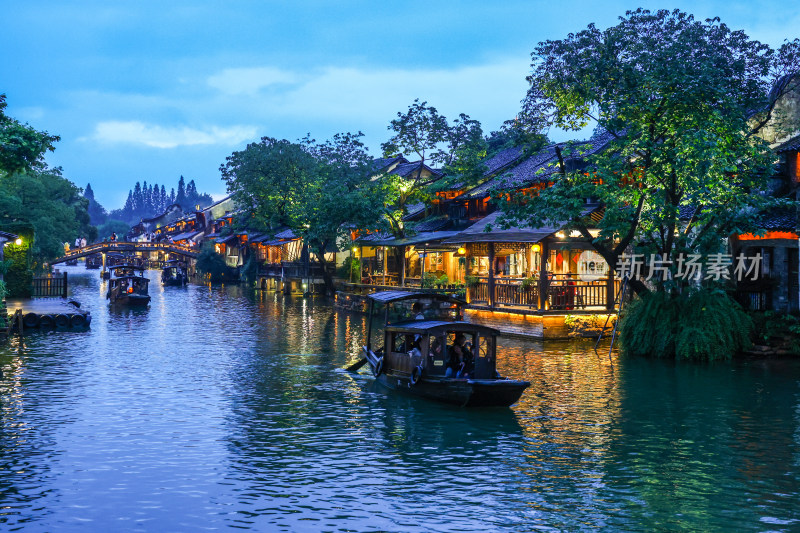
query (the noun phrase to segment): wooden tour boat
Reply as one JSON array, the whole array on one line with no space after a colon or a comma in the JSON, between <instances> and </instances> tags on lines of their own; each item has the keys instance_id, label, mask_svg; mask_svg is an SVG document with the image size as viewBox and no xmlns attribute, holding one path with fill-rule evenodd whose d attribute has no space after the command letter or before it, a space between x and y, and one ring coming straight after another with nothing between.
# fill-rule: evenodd
<instances>
[{"instance_id":1,"label":"wooden tour boat","mask_svg":"<svg viewBox=\"0 0 800 533\"><path fill-rule=\"evenodd\" d=\"M161 280L163 285L168 286L184 286L188 284L188 274L182 261L172 260L166 262L162 272Z\"/></svg>"},{"instance_id":2,"label":"wooden tour boat","mask_svg":"<svg viewBox=\"0 0 800 533\"><path fill-rule=\"evenodd\" d=\"M143 275L143 267L122 264L113 266L109 268L110 276L107 297L112 304L135 306L145 306L149 303L151 298L148 293L148 285L150 280Z\"/></svg>"},{"instance_id":3,"label":"wooden tour boat","mask_svg":"<svg viewBox=\"0 0 800 533\"><path fill-rule=\"evenodd\" d=\"M370 302L367 344L364 348L365 359L350 368L360 367L366 360L378 382L386 387L441 402L463 406L509 406L518 401L530 382L500 377L496 369L496 340L499 332L492 328L462 321L462 309L465 302L443 294L427 294L402 291L386 291L370 295ZM383 340L383 347L372 349L372 318L377 305L385 305Z\"/></svg>"}]
</instances>

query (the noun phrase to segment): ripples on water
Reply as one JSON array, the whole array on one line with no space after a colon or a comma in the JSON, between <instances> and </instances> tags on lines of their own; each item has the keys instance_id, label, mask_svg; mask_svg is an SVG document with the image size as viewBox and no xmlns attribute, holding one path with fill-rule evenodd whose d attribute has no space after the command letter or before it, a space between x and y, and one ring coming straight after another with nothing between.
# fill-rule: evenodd
<instances>
[{"instance_id":1,"label":"ripples on water","mask_svg":"<svg viewBox=\"0 0 800 533\"><path fill-rule=\"evenodd\" d=\"M800 462L800 366L794 361L750 361L728 365L691 365L596 354L586 342L550 344L503 340L501 373L533 382L519 404L508 410L463 410L387 392L365 375L353 376L338 369L358 358L366 324L362 316L333 312L324 300L287 299L271 294L251 296L238 287L162 288L151 271L151 308L133 311L109 309L97 273L71 268L74 295L94 314L89 332L36 334L0 346L0 530L63 531L189 531L226 528L297 531L656 530L797 530Z\"/></svg>"}]
</instances>

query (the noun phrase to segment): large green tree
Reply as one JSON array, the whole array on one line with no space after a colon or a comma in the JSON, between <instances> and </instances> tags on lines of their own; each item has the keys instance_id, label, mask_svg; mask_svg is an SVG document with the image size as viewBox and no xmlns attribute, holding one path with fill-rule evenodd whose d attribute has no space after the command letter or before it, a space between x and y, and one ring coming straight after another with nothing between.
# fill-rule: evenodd
<instances>
[{"instance_id":1,"label":"large green tree","mask_svg":"<svg viewBox=\"0 0 800 533\"><path fill-rule=\"evenodd\" d=\"M420 166L408 176L401 176L390 172L376 178L381 191L383 209L379 214L386 230L398 237L406 237L407 231L403 218L408 214L408 208L416 203L430 200L433 193L453 184L448 180L443 181L426 176L423 170L425 164L432 168L442 167L452 175L469 173L478 166L480 160L486 155L485 144L480 123L463 113L451 122L434 107L416 98L405 112L398 112L396 118L391 121L388 127L392 134L389 140L381 145L385 157L389 157L401 154L411 158L416 157Z\"/></svg>"},{"instance_id":2,"label":"large green tree","mask_svg":"<svg viewBox=\"0 0 800 533\"><path fill-rule=\"evenodd\" d=\"M245 213L247 226L273 232L285 227L291 228L315 254L323 269L327 291L333 291L332 279L324 255L346 241L348 229L353 225L360 226L369 218L374 205L369 172L370 160L358 134L336 134L332 140L318 143L308 138L296 143L265 137L228 157L220 169L228 190Z\"/></svg>"},{"instance_id":3,"label":"large green tree","mask_svg":"<svg viewBox=\"0 0 800 533\"><path fill-rule=\"evenodd\" d=\"M790 87L769 93L776 80L798 68L798 41L786 43L778 51L748 37L741 31L734 31L715 18L701 22L678 10L651 12L642 9L625 14L617 25L603 31L593 26L560 40L541 42L534 53L529 91L523 102L523 119L529 129L543 131L553 126L574 131L596 122L599 134L587 145L559 150L559 178L553 186L538 193L512 195L504 205L509 221L540 226L565 223L591 241L613 270L621 254L630 247L643 254L658 254L675 267L679 254L715 252L731 233L752 230L755 211L767 200L763 194L774 157L757 133L770 119L776 102ZM594 198L603 208L599 236L591 236L585 201ZM566 163L572 157L585 157L590 167L570 172ZM642 293L647 287L634 281L633 288Z\"/></svg>"},{"instance_id":4,"label":"large green tree","mask_svg":"<svg viewBox=\"0 0 800 533\"><path fill-rule=\"evenodd\" d=\"M82 196L80 189L61 175L61 168L48 168L44 160L45 153L54 150L54 144L59 138L21 123L5 114L6 103L4 95L0 95L0 227L26 225L33 226L35 233L35 240L31 247L34 266L39 267L49 259L62 255L64 242L73 242L76 237L83 236L91 239L97 234L89 223L88 200Z\"/></svg>"},{"instance_id":5,"label":"large green tree","mask_svg":"<svg viewBox=\"0 0 800 533\"><path fill-rule=\"evenodd\" d=\"M54 144L61 139L44 131L38 131L26 124L21 123L4 113L7 106L5 94L0 94L0 176L37 169L45 168L44 157L47 151L54 151Z\"/></svg>"}]
</instances>

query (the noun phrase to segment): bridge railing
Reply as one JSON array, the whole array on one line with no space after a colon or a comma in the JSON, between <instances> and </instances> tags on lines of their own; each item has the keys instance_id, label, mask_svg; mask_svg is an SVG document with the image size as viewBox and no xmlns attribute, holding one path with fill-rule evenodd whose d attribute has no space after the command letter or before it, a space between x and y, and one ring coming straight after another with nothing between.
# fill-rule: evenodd
<instances>
[{"instance_id":1,"label":"bridge railing","mask_svg":"<svg viewBox=\"0 0 800 533\"><path fill-rule=\"evenodd\" d=\"M108 242L96 243L79 248L72 249L60 258L51 263L56 264L74 258L82 257L96 253L108 252L153 251L159 251L170 252L193 257L199 256L199 251L195 248L179 244L166 242L148 242L106 241Z\"/></svg>"}]
</instances>

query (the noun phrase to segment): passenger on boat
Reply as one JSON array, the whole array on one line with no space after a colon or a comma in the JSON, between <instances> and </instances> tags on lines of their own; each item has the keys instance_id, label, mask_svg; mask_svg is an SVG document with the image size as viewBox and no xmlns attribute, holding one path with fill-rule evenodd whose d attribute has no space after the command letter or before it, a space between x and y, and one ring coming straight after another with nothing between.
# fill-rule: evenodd
<instances>
[{"instance_id":1,"label":"passenger on boat","mask_svg":"<svg viewBox=\"0 0 800 533\"><path fill-rule=\"evenodd\" d=\"M422 335L416 334L412 343L411 348L409 352L409 356L417 356L421 357L422 353L421 352L421 345Z\"/></svg>"},{"instance_id":2,"label":"passenger on boat","mask_svg":"<svg viewBox=\"0 0 800 533\"><path fill-rule=\"evenodd\" d=\"M450 350L450 356L447 369L445 373L446 378L452 377L459 378L468 378L473 368L474 364L470 350L466 346L466 336L462 333L458 333Z\"/></svg>"},{"instance_id":3,"label":"passenger on boat","mask_svg":"<svg viewBox=\"0 0 800 533\"><path fill-rule=\"evenodd\" d=\"M425 320L425 317L423 313L423 308L421 303L419 302L415 302L412 307L412 314L414 318L414 320Z\"/></svg>"}]
</instances>

